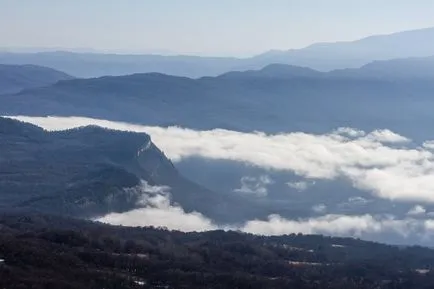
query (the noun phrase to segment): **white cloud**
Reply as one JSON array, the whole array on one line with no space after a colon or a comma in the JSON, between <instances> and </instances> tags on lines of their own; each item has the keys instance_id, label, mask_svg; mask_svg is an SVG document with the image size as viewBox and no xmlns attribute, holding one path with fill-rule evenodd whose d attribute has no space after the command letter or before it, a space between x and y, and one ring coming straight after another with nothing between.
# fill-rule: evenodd
<instances>
[{"instance_id":1,"label":"white cloud","mask_svg":"<svg viewBox=\"0 0 434 289\"><path fill-rule=\"evenodd\" d=\"M18 117L18 119L36 124L50 130L57 130L92 124L114 129L149 133L157 145L171 158L176 161L193 156L199 156L212 159L234 160L264 168L276 170L286 170L310 179L330 179L345 177L352 181L354 186L368 191L376 196L392 200L404 200L428 202L434 202L434 178L434 155L430 149L434 148L434 142L426 141L421 148L392 147L387 144L402 144L410 140L391 131L383 130L366 133L348 128L338 130L329 134L317 135L298 132L273 135L258 132L252 133L243 133L218 129L207 131L197 131L175 127L166 128L154 127L75 117L69 118L47 117ZM394 234L403 238L415 237L424 240L434 237L434 219L421 219L420 215L430 218L433 213L426 213L425 208L420 205L413 208L406 219L398 219L388 216L358 215L354 216L329 214L317 217L301 219L286 219L274 214L266 220L251 220L240 226L218 226L211 220L197 212L186 212L179 206L170 203L169 188L150 186L145 183L140 189L143 194L142 204L143 208L120 214L110 214L98 220L109 223L136 226L161 226L184 231L199 231L217 229L236 229L257 234L272 235L295 233L320 233L329 235L358 236ZM363 204L370 200L359 197L348 199L348 203ZM324 213L326 208L320 204L311 208L319 213Z\"/></svg>"},{"instance_id":2,"label":"white cloud","mask_svg":"<svg viewBox=\"0 0 434 289\"><path fill-rule=\"evenodd\" d=\"M124 213L112 213L97 220L98 221L115 225L134 226L153 226L166 227L171 230L178 230L186 232L197 231L202 231L213 230L217 228L211 221L199 213L195 212L190 213L186 213L181 207L164 205L169 201L163 198L157 201L163 204L162 206L137 209Z\"/></svg>"},{"instance_id":3,"label":"white cloud","mask_svg":"<svg viewBox=\"0 0 434 289\"><path fill-rule=\"evenodd\" d=\"M246 223L241 230L245 232L266 235L280 235L300 232L306 234L321 234L339 236L351 236L358 237L366 235L380 235L386 233L391 233L404 238L417 235L424 236L434 230L434 223L429 223L432 227L426 227L425 222L412 219L405 219L399 220L389 217L378 218L368 214L354 216L329 214L319 217L305 219L289 220L276 215L269 216L268 220L254 220Z\"/></svg>"},{"instance_id":4,"label":"white cloud","mask_svg":"<svg viewBox=\"0 0 434 289\"><path fill-rule=\"evenodd\" d=\"M355 197L351 197L348 199L348 203L356 205L364 205L368 203L370 201L362 197L358 196Z\"/></svg>"},{"instance_id":5,"label":"white cloud","mask_svg":"<svg viewBox=\"0 0 434 289\"><path fill-rule=\"evenodd\" d=\"M396 219L391 216L353 215L355 216L330 214L317 217L294 219L286 219L278 215L270 215L267 220L251 220L241 225L228 224L217 226L212 220L197 212L186 213L180 206L171 204L170 199L170 187L150 186L144 181L141 186L127 189L143 196L139 203L145 207L122 213L112 213L98 219L98 221L115 225L134 226L154 226L167 227L168 229L188 232L195 231L203 231L219 229L228 230L236 230L244 232L265 235L278 235L296 233L360 237L373 236L381 237L382 234L393 234L397 237L405 239L411 237L417 237L428 241L434 234L434 219L420 220L411 218L403 219ZM327 207L323 204L319 204L311 209L320 214L325 212ZM420 207L414 210L420 212Z\"/></svg>"},{"instance_id":6,"label":"white cloud","mask_svg":"<svg viewBox=\"0 0 434 289\"><path fill-rule=\"evenodd\" d=\"M289 187L294 189L298 191L299 192L305 191L307 189L311 186L312 186L316 183L313 181L308 182L306 181L299 181L297 182L288 182L286 183Z\"/></svg>"},{"instance_id":7,"label":"white cloud","mask_svg":"<svg viewBox=\"0 0 434 289\"><path fill-rule=\"evenodd\" d=\"M353 138L360 137L364 136L366 134L365 132L361 130L357 130L352 128L346 127L340 127L333 132L336 134L351 137Z\"/></svg>"},{"instance_id":8,"label":"white cloud","mask_svg":"<svg viewBox=\"0 0 434 289\"><path fill-rule=\"evenodd\" d=\"M313 211L318 214L323 214L327 210L327 206L324 204L320 204L316 205L312 207L312 211Z\"/></svg>"},{"instance_id":9,"label":"white cloud","mask_svg":"<svg viewBox=\"0 0 434 289\"><path fill-rule=\"evenodd\" d=\"M410 218L404 219L395 219L391 217L376 217L368 214L351 216L347 215L335 215L331 214L317 217L302 219L285 219L278 215L270 215L267 220L251 220L242 225L227 225L217 226L211 220L196 212L192 213L186 213L181 207L175 206L170 206L167 199L163 199L156 201L159 206L137 209L126 213L116 214L118 213L110 214L98 220L102 222L116 225L133 226L157 226L166 227L172 230L178 230L187 232L196 231L203 231L219 229L228 230L235 230L248 233L270 236L273 235L281 235L294 233L313 234L320 234L336 236L357 237L372 239L381 239L383 235L394 236L396 242L401 242L408 239L426 241L430 241L434 235L434 220L430 219L426 220L418 220Z\"/></svg>"},{"instance_id":10,"label":"white cloud","mask_svg":"<svg viewBox=\"0 0 434 289\"><path fill-rule=\"evenodd\" d=\"M420 205L417 205L415 206L408 211L407 215L417 216L418 215L424 215L426 213L426 209L424 207Z\"/></svg>"},{"instance_id":11,"label":"white cloud","mask_svg":"<svg viewBox=\"0 0 434 289\"><path fill-rule=\"evenodd\" d=\"M427 140L429 141L425 141L422 146L425 148L430 150L434 150L434 140Z\"/></svg>"},{"instance_id":12,"label":"white cloud","mask_svg":"<svg viewBox=\"0 0 434 289\"><path fill-rule=\"evenodd\" d=\"M142 198L139 203L145 207L137 209L124 213L112 213L98 219L98 221L115 225L136 226L155 226L166 227L173 230L179 230L187 232L194 231L201 231L212 230L217 228L210 219L197 212L186 213L180 206L170 204L170 198L169 187L153 186L148 185L145 181L140 187L126 189L129 190L135 190L141 194Z\"/></svg>"},{"instance_id":13,"label":"white cloud","mask_svg":"<svg viewBox=\"0 0 434 289\"><path fill-rule=\"evenodd\" d=\"M149 185L146 181L142 181L140 185L141 186L125 189L128 190L135 190L139 193L140 193L145 197L151 195L158 194L162 194L164 195L169 194L170 188L171 187L165 186L155 186ZM144 202L145 200L141 201Z\"/></svg>"},{"instance_id":14,"label":"white cloud","mask_svg":"<svg viewBox=\"0 0 434 289\"><path fill-rule=\"evenodd\" d=\"M368 200L362 197L358 196L356 197L351 197L345 202L338 204L338 206L342 207L351 208L363 206L367 204L373 200Z\"/></svg>"},{"instance_id":15,"label":"white cloud","mask_svg":"<svg viewBox=\"0 0 434 289\"><path fill-rule=\"evenodd\" d=\"M267 186L273 183L272 179L268 176L267 175L263 175L257 178L255 177L246 176L242 177L240 181L241 183L241 188L233 190L236 192L247 194L256 195L254 196L262 197L267 196L268 192Z\"/></svg>"},{"instance_id":16,"label":"white cloud","mask_svg":"<svg viewBox=\"0 0 434 289\"><path fill-rule=\"evenodd\" d=\"M296 219L285 219L278 215L270 215L267 220L252 220L240 225L227 224L218 226L210 219L197 212L186 213L180 206L170 204L170 188L163 186L150 186L145 181L139 187L126 189L142 195L140 203L144 207L124 213L112 213L96 220L101 222L115 225L134 226L154 226L167 227L168 229L188 232L195 231L203 231L219 229L228 230L236 230L248 233L267 235L279 235L295 233L332 235L336 236L369 237L380 237L384 234L393 235L404 240L408 238L419 238L423 241L429 241L434 235L434 219L420 220L411 218L403 219L396 219L392 216L352 215L354 216L345 215L329 214L317 217ZM323 203L311 208L318 213L325 213L326 207ZM425 209L416 206L414 211L420 212Z\"/></svg>"},{"instance_id":17,"label":"white cloud","mask_svg":"<svg viewBox=\"0 0 434 289\"><path fill-rule=\"evenodd\" d=\"M371 140L380 142L385 143L401 143L410 142L410 139L395 133L389 130L385 129L383 130L376 130L366 135L366 138Z\"/></svg>"},{"instance_id":18,"label":"white cloud","mask_svg":"<svg viewBox=\"0 0 434 289\"><path fill-rule=\"evenodd\" d=\"M327 134L318 135L299 132L270 135L258 132L247 133L218 129L203 131L198 131L176 127L152 127L85 118L29 117L18 117L18 119L34 123L48 129L63 129L92 124L115 129L150 133L155 144L159 147L174 161L179 161L185 158L196 156L212 159L230 160L237 161L267 169L290 171L302 177L313 179L323 179L348 178L356 188L365 190L378 197L393 200L434 202L434 156L434 152L421 147L415 148L396 147L395 144L402 144L411 140L388 130L377 130L367 134L347 128Z\"/></svg>"},{"instance_id":19,"label":"white cloud","mask_svg":"<svg viewBox=\"0 0 434 289\"><path fill-rule=\"evenodd\" d=\"M238 230L244 232L265 235L278 235L294 233L315 234L324 234L328 235L361 237L366 235L373 236L380 236L385 233L392 234L404 239L416 236L427 240L434 234L434 220L398 219L388 216L376 217L368 214L352 216L330 214L317 217L296 219L285 219L278 215L270 215L267 220L252 220L237 226L232 224L217 226L208 218L197 212L187 213L179 206L170 203L170 188L165 186L152 186L143 181L140 186L126 189L142 196L139 203L145 207L122 213L112 213L98 219L98 221L115 225L134 226L159 226L174 230L178 230L188 232L220 229L227 230ZM312 208L318 213L325 213L326 207L323 203Z\"/></svg>"}]
</instances>

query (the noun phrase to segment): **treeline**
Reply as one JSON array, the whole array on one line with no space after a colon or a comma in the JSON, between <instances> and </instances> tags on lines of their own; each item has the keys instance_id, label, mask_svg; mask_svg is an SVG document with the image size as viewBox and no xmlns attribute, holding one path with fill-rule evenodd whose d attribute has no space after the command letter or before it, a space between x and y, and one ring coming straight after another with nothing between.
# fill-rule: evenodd
<instances>
[{"instance_id":1,"label":"treeline","mask_svg":"<svg viewBox=\"0 0 434 289\"><path fill-rule=\"evenodd\" d=\"M429 271L434 263L434 250L418 247L402 248L348 238L340 238L295 234L278 237L266 237L234 232L215 231L200 233L187 233L168 231L163 228L140 228L118 227L53 216L5 216L0 216L0 258L5 261L0 263L0 288L302 288L432 288L434 284L434 274Z\"/></svg>"}]
</instances>

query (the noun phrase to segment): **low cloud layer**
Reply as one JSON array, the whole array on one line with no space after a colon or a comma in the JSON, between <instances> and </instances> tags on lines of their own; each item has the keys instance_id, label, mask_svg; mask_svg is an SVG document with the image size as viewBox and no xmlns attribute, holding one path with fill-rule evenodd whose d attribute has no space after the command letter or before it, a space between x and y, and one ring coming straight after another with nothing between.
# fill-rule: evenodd
<instances>
[{"instance_id":1,"label":"low cloud layer","mask_svg":"<svg viewBox=\"0 0 434 289\"><path fill-rule=\"evenodd\" d=\"M395 242L412 238L416 238L423 242L430 239L434 231L434 224L433 220L419 220L411 218L401 219L396 219L391 216L373 216L368 214L362 215L341 215L330 214L306 219L290 220L277 215L273 215L269 216L268 220L253 220L246 223L240 230L246 232L265 235L279 235L300 232L306 234L321 234L339 236L347 236L360 237L372 239L379 239L381 235L396 236Z\"/></svg>"},{"instance_id":2,"label":"low cloud layer","mask_svg":"<svg viewBox=\"0 0 434 289\"><path fill-rule=\"evenodd\" d=\"M202 214L195 212L185 212L182 207L170 202L170 188L150 186L145 183L138 189L143 196L141 202L142 208L121 214L110 214L101 218L101 222L134 226L160 226L183 231L200 231L216 229L232 229L252 233L267 235L276 235L294 233L317 233L341 236L354 236L379 240L382 235L395 236L397 240L419 240L424 243L432 239L434 232L434 223L433 214L428 212L422 204L434 202L434 146L434 142L429 140L419 147L406 138L388 130L381 130L366 132L350 128L340 128L328 134L318 135L299 132L293 133L270 135L262 133L243 133L218 129L207 131L197 131L175 127L164 128L152 127L85 118L31 117L15 117L20 120L33 123L49 130L59 130L92 124L114 129L149 133L154 141L172 160L177 161L190 157L197 156L211 159L239 161L251 165L272 170L292 172L307 180L299 183L290 183L293 188L303 190L306 184L314 184L315 180L343 178L349 179L355 187L365 190L378 197L391 200L418 201L420 205L414 206L403 219L388 215L373 215L369 214L353 215L327 214L327 207L321 203L311 208L318 215L310 218L286 219L278 215L271 215L265 220L251 220L241 225L234 226L230 224L219 226ZM270 183L264 178L259 177L242 181L240 190L262 194L266 194L266 186ZM347 203L353 206L363 206L369 204L370 200L360 197L351 197Z\"/></svg>"},{"instance_id":3,"label":"low cloud layer","mask_svg":"<svg viewBox=\"0 0 434 289\"><path fill-rule=\"evenodd\" d=\"M299 132L270 135L258 132L247 133L218 129L206 131L197 131L177 127L161 128L77 117L14 117L18 119L36 124L50 130L57 130L92 124L114 129L149 133L156 144L174 161L195 156L219 160L232 160L267 169L289 171L311 180L345 178L349 179L355 187L369 192L375 196L391 200L426 202L434 203L434 153L431 149L433 141L428 141L419 147L406 147L412 141L389 130L377 130L369 133L350 128L340 128L328 134L317 135Z\"/></svg>"},{"instance_id":4,"label":"low cloud layer","mask_svg":"<svg viewBox=\"0 0 434 289\"><path fill-rule=\"evenodd\" d=\"M141 186L129 189L142 196L140 203L144 207L124 213L118 213L108 214L97 221L116 225L135 226L154 226L165 227L172 230L178 230L188 232L220 229L227 230L237 230L243 232L264 235L279 235L295 233L314 234L323 234L327 235L361 237L380 241L383 235L394 236L396 242L404 242L410 238L418 238L422 242L430 240L434 232L434 220L424 220L411 218L397 219L391 216L374 216L367 214L350 216L346 215L328 214L316 217L296 219L286 219L278 215L271 215L265 220L252 220L240 225L227 224L218 226L205 216L197 212L187 213L180 206L171 204L170 197L170 188L166 187L151 186L143 181ZM326 207L321 204L312 208L319 213L325 213ZM415 207L413 211L416 215L422 213L421 208Z\"/></svg>"},{"instance_id":5,"label":"low cloud layer","mask_svg":"<svg viewBox=\"0 0 434 289\"><path fill-rule=\"evenodd\" d=\"M124 213L112 213L98 219L98 221L115 225L136 226L149 226L166 227L170 229L188 232L193 231L202 231L216 229L217 227L213 225L212 221L197 212L187 213L180 206L171 204L170 199L170 188L158 186L149 186L145 181L139 187L126 189L129 190L135 190L135 193L142 195L139 204L144 207Z\"/></svg>"},{"instance_id":6,"label":"low cloud layer","mask_svg":"<svg viewBox=\"0 0 434 289\"><path fill-rule=\"evenodd\" d=\"M409 210L407 214L412 216L423 215L426 213L426 209L422 206L421 205L417 205L415 206Z\"/></svg>"},{"instance_id":7,"label":"low cloud layer","mask_svg":"<svg viewBox=\"0 0 434 289\"><path fill-rule=\"evenodd\" d=\"M287 184L290 188L294 189L299 192L302 192L306 190L310 187L316 184L315 183L314 181L306 182L308 181L298 181L296 182L287 182Z\"/></svg>"},{"instance_id":8,"label":"low cloud layer","mask_svg":"<svg viewBox=\"0 0 434 289\"><path fill-rule=\"evenodd\" d=\"M354 197L351 197L346 201L338 204L338 207L343 208L349 209L354 208L359 208L367 205L373 201L374 200L368 200L362 197L358 196Z\"/></svg>"},{"instance_id":9,"label":"low cloud layer","mask_svg":"<svg viewBox=\"0 0 434 289\"><path fill-rule=\"evenodd\" d=\"M312 207L312 211L318 214L322 214L326 212L327 208L328 207L324 204L317 204L319 205L315 205Z\"/></svg>"},{"instance_id":10,"label":"low cloud layer","mask_svg":"<svg viewBox=\"0 0 434 289\"><path fill-rule=\"evenodd\" d=\"M270 177L266 175L263 175L259 177L243 176L240 181L242 186L238 189L233 190L239 193L251 195L259 197L263 197L267 196L268 192L268 190L267 186L273 183L273 181Z\"/></svg>"}]
</instances>

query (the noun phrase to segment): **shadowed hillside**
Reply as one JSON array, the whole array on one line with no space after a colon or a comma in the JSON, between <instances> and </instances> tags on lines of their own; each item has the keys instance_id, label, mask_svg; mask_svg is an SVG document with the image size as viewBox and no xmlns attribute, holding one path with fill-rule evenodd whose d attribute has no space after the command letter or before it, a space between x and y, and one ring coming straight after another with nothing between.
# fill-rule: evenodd
<instances>
[{"instance_id":1,"label":"shadowed hillside","mask_svg":"<svg viewBox=\"0 0 434 289\"><path fill-rule=\"evenodd\" d=\"M197 210L217 220L224 220L241 217L250 210L234 211L226 206L240 206L236 199L214 193L187 180L179 174L173 165L151 141L149 135L129 132L114 131L92 126L58 132L47 132L35 126L8 119L0 118L0 207L1 211L40 211L82 217L94 217L113 212L123 212L144 206L140 202L144 193L139 190L142 180L153 186L161 185L169 186L173 201L182 205L187 212Z\"/></svg>"}]
</instances>

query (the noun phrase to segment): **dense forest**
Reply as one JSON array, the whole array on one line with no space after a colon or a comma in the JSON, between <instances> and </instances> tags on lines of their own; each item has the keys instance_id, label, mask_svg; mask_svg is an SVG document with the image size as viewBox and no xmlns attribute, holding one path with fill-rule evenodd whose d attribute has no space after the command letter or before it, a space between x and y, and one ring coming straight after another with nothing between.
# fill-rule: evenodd
<instances>
[{"instance_id":1,"label":"dense forest","mask_svg":"<svg viewBox=\"0 0 434 289\"><path fill-rule=\"evenodd\" d=\"M430 270L434 260L434 250L420 247L401 247L386 245L354 239L295 234L276 237L265 237L236 232L214 231L199 233L185 233L158 228L142 228L120 227L54 216L32 215L2 215L0 219L0 288L298 288L434 288L434 275Z\"/></svg>"}]
</instances>

